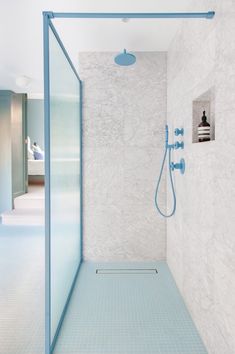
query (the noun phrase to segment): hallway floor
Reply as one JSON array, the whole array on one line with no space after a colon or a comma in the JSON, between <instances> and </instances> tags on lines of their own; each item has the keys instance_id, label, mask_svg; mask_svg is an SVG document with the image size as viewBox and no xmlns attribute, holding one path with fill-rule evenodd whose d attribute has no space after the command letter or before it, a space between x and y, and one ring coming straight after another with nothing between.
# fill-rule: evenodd
<instances>
[{"instance_id":1,"label":"hallway floor","mask_svg":"<svg viewBox=\"0 0 235 354\"><path fill-rule=\"evenodd\" d=\"M82 266L60 334L55 350L55 354L162 354L203 354L207 353L181 297L165 262L137 263L91 263L85 262ZM97 269L107 269L100 273ZM141 270L130 271L130 268Z\"/></svg>"},{"instance_id":2,"label":"hallway floor","mask_svg":"<svg viewBox=\"0 0 235 354\"><path fill-rule=\"evenodd\" d=\"M44 186L30 185L28 188L28 192L14 199L14 210L5 211L1 216L2 224L7 225L13 225L36 226L44 226L44 206L45 200L44 193Z\"/></svg>"},{"instance_id":3,"label":"hallway floor","mask_svg":"<svg viewBox=\"0 0 235 354\"><path fill-rule=\"evenodd\" d=\"M10 226L0 225L0 329L0 354L44 354L44 231L43 227L21 226Z\"/></svg>"}]
</instances>

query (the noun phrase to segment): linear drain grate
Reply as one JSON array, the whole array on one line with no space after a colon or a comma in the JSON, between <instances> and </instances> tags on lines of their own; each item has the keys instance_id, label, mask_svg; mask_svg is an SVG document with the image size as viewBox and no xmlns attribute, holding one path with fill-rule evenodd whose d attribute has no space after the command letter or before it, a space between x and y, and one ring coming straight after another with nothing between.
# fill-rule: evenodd
<instances>
[{"instance_id":1,"label":"linear drain grate","mask_svg":"<svg viewBox=\"0 0 235 354\"><path fill-rule=\"evenodd\" d=\"M116 275L125 274L156 274L158 273L157 269L96 269L96 274L112 274Z\"/></svg>"}]
</instances>

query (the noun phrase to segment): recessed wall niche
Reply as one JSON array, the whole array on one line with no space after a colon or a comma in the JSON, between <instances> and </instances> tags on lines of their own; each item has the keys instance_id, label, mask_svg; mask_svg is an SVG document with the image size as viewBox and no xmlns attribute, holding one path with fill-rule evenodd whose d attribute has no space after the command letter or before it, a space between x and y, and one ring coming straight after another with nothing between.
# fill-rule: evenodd
<instances>
[{"instance_id":1,"label":"recessed wall niche","mask_svg":"<svg viewBox=\"0 0 235 354\"><path fill-rule=\"evenodd\" d=\"M200 143L198 137L198 127L199 125L202 121L203 111L205 111L205 114L207 118L207 121L210 125L210 141L215 140L215 99L214 88L211 88L195 99L192 104L192 113L193 117L192 122L192 142L195 143Z\"/></svg>"}]
</instances>

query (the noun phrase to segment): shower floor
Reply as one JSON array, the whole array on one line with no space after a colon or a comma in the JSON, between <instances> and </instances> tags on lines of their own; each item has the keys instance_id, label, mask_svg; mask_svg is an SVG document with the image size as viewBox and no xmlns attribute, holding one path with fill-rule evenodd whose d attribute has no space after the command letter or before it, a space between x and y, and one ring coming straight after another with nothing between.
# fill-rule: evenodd
<instances>
[{"instance_id":1,"label":"shower floor","mask_svg":"<svg viewBox=\"0 0 235 354\"><path fill-rule=\"evenodd\" d=\"M170 272L165 262L137 263L89 263L85 262L82 265L74 291L55 349L55 354L137 354L206 354L207 352L202 342L175 284ZM121 271L121 275L118 271L96 272L97 269L131 269L150 269L150 271Z\"/></svg>"}]
</instances>

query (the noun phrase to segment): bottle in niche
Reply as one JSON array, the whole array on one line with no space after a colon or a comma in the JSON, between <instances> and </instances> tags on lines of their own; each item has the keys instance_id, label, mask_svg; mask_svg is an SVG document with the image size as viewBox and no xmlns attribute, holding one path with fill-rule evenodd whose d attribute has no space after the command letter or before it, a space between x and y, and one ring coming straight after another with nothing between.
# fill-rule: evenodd
<instances>
[{"instance_id":1,"label":"bottle in niche","mask_svg":"<svg viewBox=\"0 0 235 354\"><path fill-rule=\"evenodd\" d=\"M198 126L198 141L201 142L210 141L210 125L207 121L206 113L207 112L203 111L202 121Z\"/></svg>"}]
</instances>

